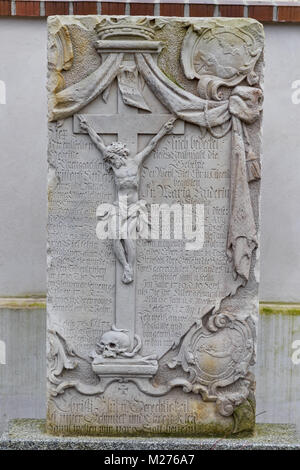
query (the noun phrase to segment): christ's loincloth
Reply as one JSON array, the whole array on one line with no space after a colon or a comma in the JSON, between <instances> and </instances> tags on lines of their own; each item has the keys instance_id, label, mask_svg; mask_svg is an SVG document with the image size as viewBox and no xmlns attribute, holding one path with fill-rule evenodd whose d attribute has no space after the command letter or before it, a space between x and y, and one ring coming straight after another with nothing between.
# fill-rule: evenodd
<instances>
[{"instance_id":1,"label":"christ's loincloth","mask_svg":"<svg viewBox=\"0 0 300 470\"><path fill-rule=\"evenodd\" d=\"M100 205L97 210L97 216L98 220L107 222L109 231L111 236L110 238L117 239L135 239L139 238L148 239L150 234L149 229L150 231L149 213L146 200L140 200L134 203L128 204L121 201L115 201L110 207L106 209L104 213L98 213L104 210Z\"/></svg>"}]
</instances>

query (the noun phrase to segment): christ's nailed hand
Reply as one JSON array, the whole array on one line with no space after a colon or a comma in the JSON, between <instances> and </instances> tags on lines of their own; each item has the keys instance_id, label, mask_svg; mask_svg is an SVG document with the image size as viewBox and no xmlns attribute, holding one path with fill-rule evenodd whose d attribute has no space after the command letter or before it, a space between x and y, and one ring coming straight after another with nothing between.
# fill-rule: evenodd
<instances>
[{"instance_id":1,"label":"christ's nailed hand","mask_svg":"<svg viewBox=\"0 0 300 470\"><path fill-rule=\"evenodd\" d=\"M87 130L88 128L88 124L86 120L82 115L78 115L79 121L80 121L80 125L83 130Z\"/></svg>"},{"instance_id":2,"label":"christ's nailed hand","mask_svg":"<svg viewBox=\"0 0 300 470\"><path fill-rule=\"evenodd\" d=\"M164 128L167 132L169 132L173 129L175 121L176 121L176 117L173 117L165 123Z\"/></svg>"}]
</instances>

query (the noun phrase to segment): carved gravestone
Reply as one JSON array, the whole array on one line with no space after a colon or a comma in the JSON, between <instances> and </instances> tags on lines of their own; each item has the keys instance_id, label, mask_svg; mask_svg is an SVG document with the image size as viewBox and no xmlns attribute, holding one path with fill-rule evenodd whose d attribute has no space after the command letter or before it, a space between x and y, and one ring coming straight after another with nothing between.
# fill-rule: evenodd
<instances>
[{"instance_id":1,"label":"carved gravestone","mask_svg":"<svg viewBox=\"0 0 300 470\"><path fill-rule=\"evenodd\" d=\"M48 18L49 35L48 74L49 107L48 326L48 431L53 434L124 435L225 435L253 431L255 422L255 383L251 367L255 363L256 329L258 314L258 227L260 172L263 49L264 37L262 25L251 19L58 16Z\"/></svg>"}]
</instances>

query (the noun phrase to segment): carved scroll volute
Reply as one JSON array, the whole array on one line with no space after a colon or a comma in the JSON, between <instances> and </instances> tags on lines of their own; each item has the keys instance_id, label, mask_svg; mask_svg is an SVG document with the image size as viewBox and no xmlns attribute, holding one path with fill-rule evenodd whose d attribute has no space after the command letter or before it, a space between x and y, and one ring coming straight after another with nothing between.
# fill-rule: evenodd
<instances>
[{"instance_id":1,"label":"carved scroll volute","mask_svg":"<svg viewBox=\"0 0 300 470\"><path fill-rule=\"evenodd\" d=\"M217 20L208 20L206 24L197 25L197 24L190 26L184 39L181 56L181 61L186 77L190 79L199 79L198 86L198 92L201 97L205 99L221 100L223 97L219 90L220 87L233 87L240 83L245 79L250 86L257 85L259 81L259 77L254 70L255 65L263 49L263 30L260 24L254 21L250 24L245 24L241 18L236 20L229 20L228 27L223 24L219 24Z\"/></svg>"},{"instance_id":2,"label":"carved scroll volute","mask_svg":"<svg viewBox=\"0 0 300 470\"><path fill-rule=\"evenodd\" d=\"M63 25L58 17L49 18L49 29L51 32L48 39L49 43L48 50L48 65L49 75L48 79L49 101L53 100L53 103L49 103L49 109L53 109L55 102L55 94L64 88L65 84L65 81L61 72L69 70L73 63L73 49L69 31L66 25Z\"/></svg>"},{"instance_id":3,"label":"carved scroll volute","mask_svg":"<svg viewBox=\"0 0 300 470\"><path fill-rule=\"evenodd\" d=\"M228 313L213 314L209 313L201 326L195 324L185 336L177 357L172 359L168 365L172 369L181 366L183 370L189 374L189 382L193 393L199 393L204 401L216 401L218 411L224 416L230 416L238 405L248 398L252 382L249 371L250 366L255 363L255 326L251 317L242 319Z\"/></svg>"}]
</instances>

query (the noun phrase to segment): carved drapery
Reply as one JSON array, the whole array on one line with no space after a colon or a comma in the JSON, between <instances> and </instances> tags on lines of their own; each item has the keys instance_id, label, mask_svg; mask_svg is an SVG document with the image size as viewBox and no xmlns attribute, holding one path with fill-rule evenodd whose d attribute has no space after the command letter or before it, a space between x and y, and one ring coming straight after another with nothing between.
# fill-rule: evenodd
<instances>
[{"instance_id":1,"label":"carved drapery","mask_svg":"<svg viewBox=\"0 0 300 470\"><path fill-rule=\"evenodd\" d=\"M227 253L232 262L236 276L240 276L241 284L245 284L249 277L252 251L257 247L257 239L256 230L248 185L248 177L246 161L246 145L244 125L253 123L259 116L262 106L262 92L259 88L239 85L233 89L228 99L220 101L208 100L198 97L180 88L164 75L153 59L150 54L135 53L135 57L137 68L147 84L155 93L158 99L165 105L167 109L179 118L185 121L207 129L215 136L220 137L232 130L231 183L230 212L230 218L228 230ZM56 103L50 114L50 120L60 120L72 115L105 91L118 74L122 73L123 53L111 53L99 68L83 80L56 94ZM217 134L223 126L225 127L221 134ZM247 154L251 151L248 147ZM254 157L253 162L257 162Z\"/></svg>"},{"instance_id":2,"label":"carved drapery","mask_svg":"<svg viewBox=\"0 0 300 470\"><path fill-rule=\"evenodd\" d=\"M118 54L111 54L104 62L101 66L90 75L79 82L55 94L54 106L50 108L49 117L49 121L54 121L64 119L71 116L94 99L100 94L104 92L111 83L116 77L120 69L123 57L122 53Z\"/></svg>"}]
</instances>

